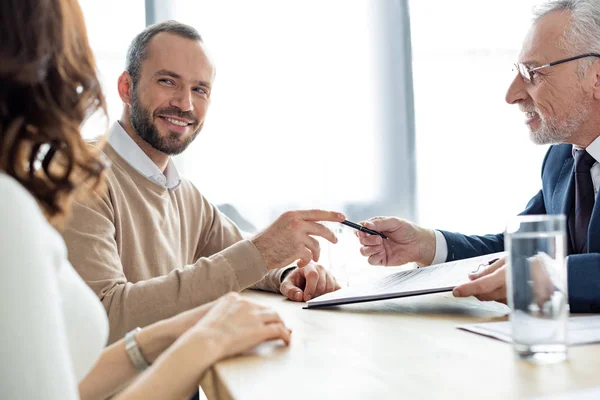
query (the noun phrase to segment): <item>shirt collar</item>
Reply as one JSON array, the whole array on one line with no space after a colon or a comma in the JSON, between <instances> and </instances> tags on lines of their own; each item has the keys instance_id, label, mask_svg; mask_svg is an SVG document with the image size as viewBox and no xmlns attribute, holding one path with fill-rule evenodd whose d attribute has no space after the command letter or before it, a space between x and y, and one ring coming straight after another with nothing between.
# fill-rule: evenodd
<instances>
[{"instance_id":1,"label":"shirt collar","mask_svg":"<svg viewBox=\"0 0 600 400\"><path fill-rule=\"evenodd\" d=\"M156 183L170 190L174 190L180 184L181 179L175 164L170 157L164 174L127 133L118 121L111 126L108 142L115 151L120 156L141 174Z\"/></svg>"},{"instance_id":2,"label":"shirt collar","mask_svg":"<svg viewBox=\"0 0 600 400\"><path fill-rule=\"evenodd\" d=\"M599 135L586 149L586 151L598 162L600 159L600 137Z\"/></svg>"}]
</instances>

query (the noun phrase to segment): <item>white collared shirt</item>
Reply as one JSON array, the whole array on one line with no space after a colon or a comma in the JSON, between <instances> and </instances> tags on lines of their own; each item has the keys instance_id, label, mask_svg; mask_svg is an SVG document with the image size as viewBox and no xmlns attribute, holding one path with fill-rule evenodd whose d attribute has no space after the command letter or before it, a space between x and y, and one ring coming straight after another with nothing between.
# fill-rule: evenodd
<instances>
[{"instance_id":1,"label":"white collared shirt","mask_svg":"<svg viewBox=\"0 0 600 400\"><path fill-rule=\"evenodd\" d=\"M597 195L600 188L600 163L597 161L600 160L600 135L585 149L596 161L590 171L593 183L595 195ZM432 264L442 263L446 261L448 253L448 246L444 236L439 230L434 230L436 238L436 249L434 259ZM584 149L580 147L573 145L572 154L575 155L575 151Z\"/></svg>"},{"instance_id":2,"label":"white collared shirt","mask_svg":"<svg viewBox=\"0 0 600 400\"><path fill-rule=\"evenodd\" d=\"M600 135L585 149L596 161L592 167L590 171L592 178L594 189L595 195L597 195L600 188L600 163L597 161L600 160ZM572 150L573 158L576 150L583 150L583 148L574 145Z\"/></svg>"},{"instance_id":3,"label":"white collared shirt","mask_svg":"<svg viewBox=\"0 0 600 400\"><path fill-rule=\"evenodd\" d=\"M180 176L172 158L169 158L167 166L163 174L158 167L144 152L128 134L124 129L119 122L115 122L110 129L109 138L108 142L116 152L141 174L156 183L170 190L174 190L180 184L181 180Z\"/></svg>"}]
</instances>

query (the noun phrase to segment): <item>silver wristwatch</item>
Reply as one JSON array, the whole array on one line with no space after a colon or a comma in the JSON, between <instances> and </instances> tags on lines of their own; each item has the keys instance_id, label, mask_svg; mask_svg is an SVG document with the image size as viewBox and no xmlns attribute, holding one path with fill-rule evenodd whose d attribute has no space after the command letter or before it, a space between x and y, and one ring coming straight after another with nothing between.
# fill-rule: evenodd
<instances>
[{"instance_id":1,"label":"silver wristwatch","mask_svg":"<svg viewBox=\"0 0 600 400\"><path fill-rule=\"evenodd\" d=\"M142 330L138 327L131 331L126 334L124 339L125 349L127 353L130 360L135 368L139 371L143 371L149 367L149 364L144 357L135 339L135 334Z\"/></svg>"}]
</instances>

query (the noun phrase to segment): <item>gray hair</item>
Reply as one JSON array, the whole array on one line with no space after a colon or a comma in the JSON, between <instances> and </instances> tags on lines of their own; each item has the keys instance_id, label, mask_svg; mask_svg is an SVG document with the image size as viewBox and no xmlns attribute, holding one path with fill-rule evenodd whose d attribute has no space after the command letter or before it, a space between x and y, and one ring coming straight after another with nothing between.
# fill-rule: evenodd
<instances>
[{"instance_id":1,"label":"gray hair","mask_svg":"<svg viewBox=\"0 0 600 400\"><path fill-rule=\"evenodd\" d=\"M153 37L162 32L172 33L181 37L202 42L202 38L196 29L188 25L176 21L171 20L151 25L147 27L133 39L128 49L125 70L131 75L134 87L137 86L141 71L141 64L148 57L147 48L149 43Z\"/></svg>"},{"instance_id":2,"label":"gray hair","mask_svg":"<svg viewBox=\"0 0 600 400\"><path fill-rule=\"evenodd\" d=\"M587 53L600 53L600 0L549 0L534 9L535 23L548 14L555 11L565 11L570 12L570 25L565 31L561 39L558 44L559 47L573 53L572 56ZM589 67L597 60L593 59L582 59L580 65L579 75L583 76Z\"/></svg>"}]
</instances>

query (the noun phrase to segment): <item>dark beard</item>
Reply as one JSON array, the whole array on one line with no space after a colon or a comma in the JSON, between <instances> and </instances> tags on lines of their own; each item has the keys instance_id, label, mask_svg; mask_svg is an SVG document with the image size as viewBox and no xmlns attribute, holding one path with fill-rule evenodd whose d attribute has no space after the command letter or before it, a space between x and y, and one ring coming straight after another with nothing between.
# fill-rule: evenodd
<instances>
[{"instance_id":1,"label":"dark beard","mask_svg":"<svg viewBox=\"0 0 600 400\"><path fill-rule=\"evenodd\" d=\"M138 136L148 143L155 149L167 155L176 155L182 153L191 143L201 131L203 124L199 125L192 135L181 144L179 140L180 134L171 131L167 136L162 138L156 126L152 121L152 117L149 110L143 107L140 101L136 90L134 87L130 107L130 116L131 124ZM183 112L174 106L156 110L155 114L158 114L166 116L170 115L175 117L184 118L195 122L197 121L190 112Z\"/></svg>"}]
</instances>

